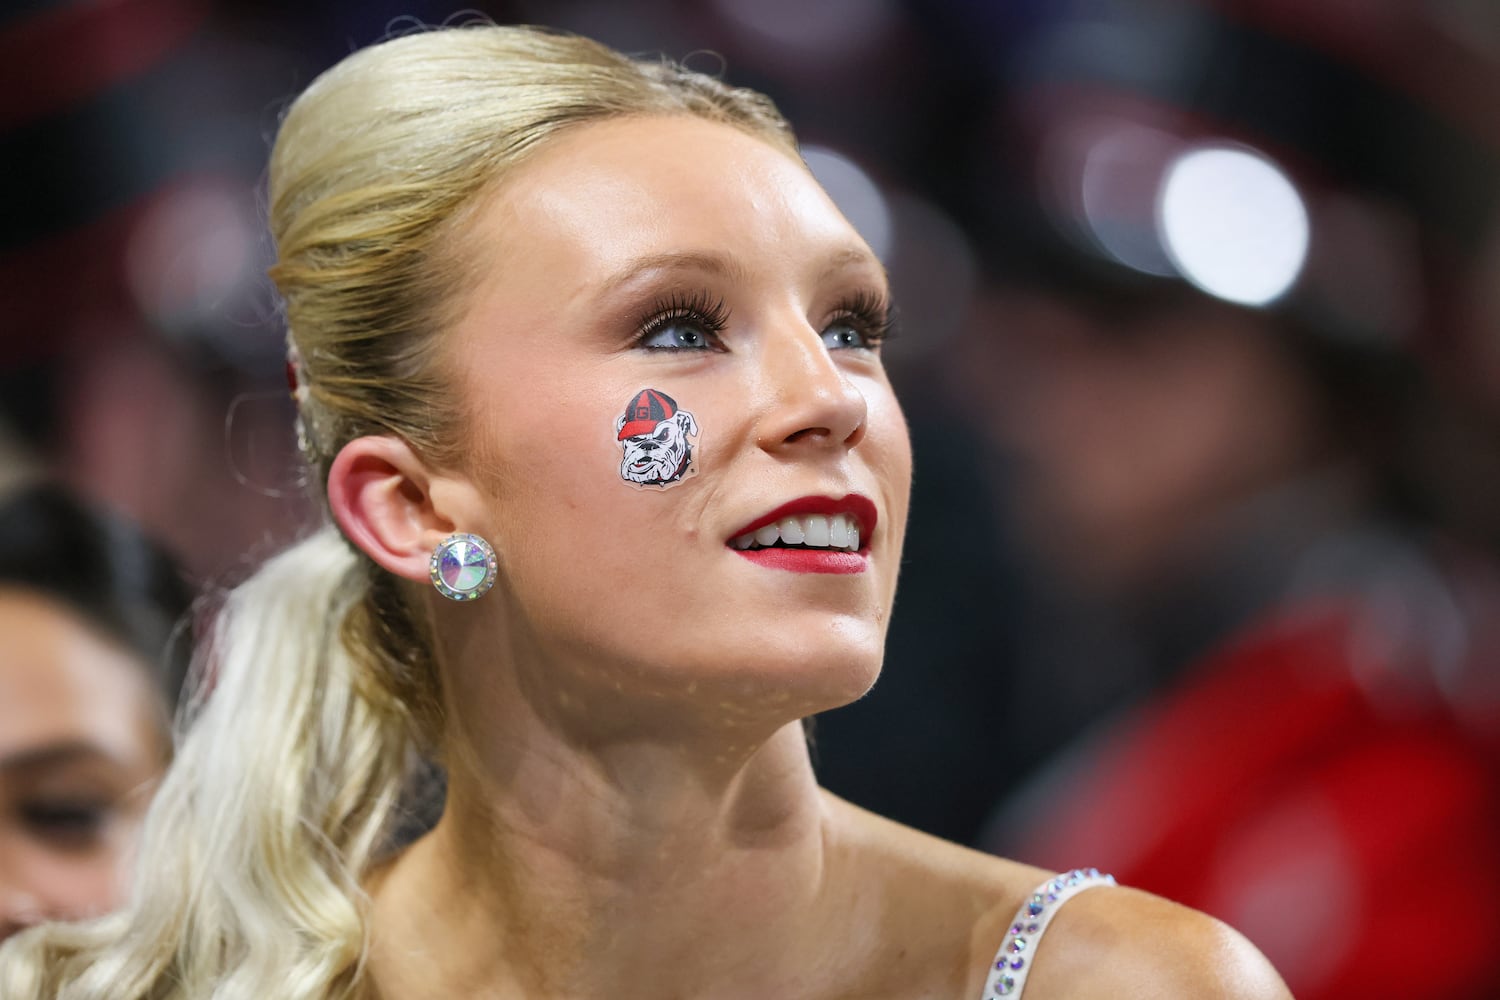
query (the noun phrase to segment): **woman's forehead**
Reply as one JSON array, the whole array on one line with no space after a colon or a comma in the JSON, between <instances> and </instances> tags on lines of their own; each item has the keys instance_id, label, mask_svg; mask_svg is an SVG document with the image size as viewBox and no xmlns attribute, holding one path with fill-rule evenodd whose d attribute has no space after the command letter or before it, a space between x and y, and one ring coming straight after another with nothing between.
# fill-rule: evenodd
<instances>
[{"instance_id":1,"label":"woman's forehead","mask_svg":"<svg viewBox=\"0 0 1500 1000\"><path fill-rule=\"evenodd\" d=\"M507 256L560 266L568 260L588 270L591 281L614 282L643 260L679 253L741 260L765 253L774 256L838 253L862 242L804 165L776 146L732 126L686 116L617 119L581 126L558 138L516 172L476 216L472 234Z\"/></svg>"}]
</instances>

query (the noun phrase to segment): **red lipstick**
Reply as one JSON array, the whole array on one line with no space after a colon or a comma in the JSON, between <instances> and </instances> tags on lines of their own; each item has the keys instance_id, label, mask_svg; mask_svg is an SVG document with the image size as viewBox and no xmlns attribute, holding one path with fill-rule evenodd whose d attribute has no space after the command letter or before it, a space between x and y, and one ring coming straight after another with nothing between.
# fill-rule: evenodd
<instances>
[{"instance_id":1,"label":"red lipstick","mask_svg":"<svg viewBox=\"0 0 1500 1000\"><path fill-rule=\"evenodd\" d=\"M790 501L758 518L733 533L730 538L744 535L787 517L803 514L820 514L824 515L845 514L853 516L859 525L862 539L869 540L878 521L878 510L871 500L859 494L850 494L840 499L818 496L807 496Z\"/></svg>"},{"instance_id":2,"label":"red lipstick","mask_svg":"<svg viewBox=\"0 0 1500 1000\"><path fill-rule=\"evenodd\" d=\"M729 547L738 555L763 567L801 573L833 574L844 575L864 572L868 567L869 540L879 516L873 501L860 495L851 494L839 499L816 496L803 497L785 504L750 522L731 537ZM741 549L733 544L733 540L784 519L807 514L829 516L842 515L852 520L859 533L860 546L857 552L846 548L822 547L799 548L771 547Z\"/></svg>"}]
</instances>

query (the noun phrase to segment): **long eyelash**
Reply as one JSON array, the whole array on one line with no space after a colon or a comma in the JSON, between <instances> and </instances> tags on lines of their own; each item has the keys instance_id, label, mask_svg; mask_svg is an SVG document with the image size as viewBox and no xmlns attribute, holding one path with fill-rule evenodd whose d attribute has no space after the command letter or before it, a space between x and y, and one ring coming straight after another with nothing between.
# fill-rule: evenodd
<instances>
[{"instance_id":1,"label":"long eyelash","mask_svg":"<svg viewBox=\"0 0 1500 1000\"><path fill-rule=\"evenodd\" d=\"M729 310L723 298L716 298L703 290L691 294L675 293L665 299L658 301L638 325L636 341L643 341L670 323L685 320L692 320L702 325L706 331L712 334L719 334L728 326Z\"/></svg>"},{"instance_id":2,"label":"long eyelash","mask_svg":"<svg viewBox=\"0 0 1500 1000\"><path fill-rule=\"evenodd\" d=\"M871 346L877 346L897 335L899 331L896 320L898 311L888 298L881 294L870 290L862 290L842 300L834 309L834 319L848 321L859 328Z\"/></svg>"}]
</instances>

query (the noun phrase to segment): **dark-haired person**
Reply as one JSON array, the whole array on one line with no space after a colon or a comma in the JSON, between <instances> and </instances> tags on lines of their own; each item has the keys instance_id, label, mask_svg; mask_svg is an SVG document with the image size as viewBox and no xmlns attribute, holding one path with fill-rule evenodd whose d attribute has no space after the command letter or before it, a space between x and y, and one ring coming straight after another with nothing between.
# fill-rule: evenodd
<instances>
[{"instance_id":1,"label":"dark-haired person","mask_svg":"<svg viewBox=\"0 0 1500 1000\"><path fill-rule=\"evenodd\" d=\"M126 522L88 507L59 486L29 486L0 498L0 939L39 921L88 917L112 910L122 903L143 814L170 756L169 722L184 655L173 652L172 633L188 606L188 591L166 555Z\"/></svg>"}]
</instances>

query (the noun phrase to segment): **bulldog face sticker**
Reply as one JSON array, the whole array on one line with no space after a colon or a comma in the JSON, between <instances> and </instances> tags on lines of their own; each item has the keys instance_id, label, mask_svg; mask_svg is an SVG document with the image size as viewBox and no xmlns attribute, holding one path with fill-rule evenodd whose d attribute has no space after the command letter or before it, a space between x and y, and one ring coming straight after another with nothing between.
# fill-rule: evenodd
<instances>
[{"instance_id":1,"label":"bulldog face sticker","mask_svg":"<svg viewBox=\"0 0 1500 1000\"><path fill-rule=\"evenodd\" d=\"M699 432L695 418L689 412L680 409L671 397L656 389L646 388L639 391L630 401L616 423L617 440L624 448L619 472L624 481L638 488L664 489L696 474L692 449Z\"/></svg>"}]
</instances>

